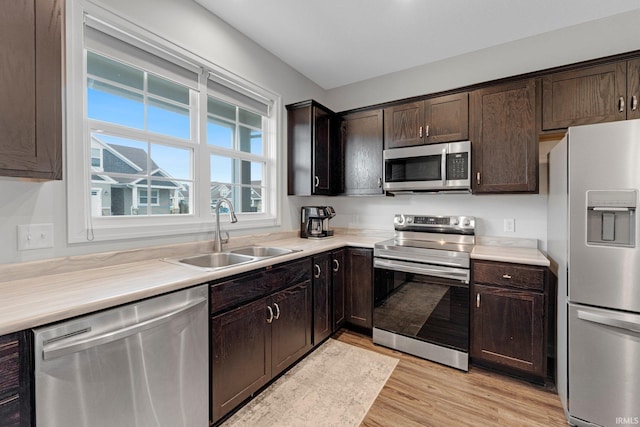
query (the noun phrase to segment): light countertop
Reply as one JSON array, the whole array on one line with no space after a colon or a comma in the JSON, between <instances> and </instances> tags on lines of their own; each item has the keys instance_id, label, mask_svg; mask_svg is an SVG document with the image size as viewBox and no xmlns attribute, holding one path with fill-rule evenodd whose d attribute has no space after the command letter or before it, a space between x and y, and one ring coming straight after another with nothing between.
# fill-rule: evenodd
<instances>
[{"instance_id":1,"label":"light countertop","mask_svg":"<svg viewBox=\"0 0 640 427\"><path fill-rule=\"evenodd\" d=\"M167 262L166 258L193 255L203 251L203 245L195 246L200 252L184 253L185 248L168 247L101 254L28 263L21 266L8 265L0 269L6 281L0 283L0 335L35 327L150 297L221 279L238 274L348 246L371 248L378 242L388 239L393 234L382 232L341 234L326 239L302 239L291 233L263 236L263 240L252 236L233 240L224 250L253 244L293 249L297 252L213 271ZM471 255L473 259L480 259L548 266L550 262L534 247L494 246L495 242L484 242L489 244L476 245ZM144 256L149 257L149 252L156 257L152 259L139 259Z\"/></svg>"},{"instance_id":2,"label":"light countertop","mask_svg":"<svg viewBox=\"0 0 640 427\"><path fill-rule=\"evenodd\" d=\"M264 245L299 250L293 253L214 271L207 271L193 267L175 264L159 259L144 260L100 267L85 268L54 274L43 273L31 277L0 282L0 335L59 321L77 316L219 279L339 248L349 246L373 248L375 243L385 239L385 237L350 234L319 240L314 240L291 237L259 243ZM33 264L37 268L50 267L49 271L57 271L51 267L52 262ZM104 260L104 255L96 253L96 260Z\"/></svg>"}]
</instances>

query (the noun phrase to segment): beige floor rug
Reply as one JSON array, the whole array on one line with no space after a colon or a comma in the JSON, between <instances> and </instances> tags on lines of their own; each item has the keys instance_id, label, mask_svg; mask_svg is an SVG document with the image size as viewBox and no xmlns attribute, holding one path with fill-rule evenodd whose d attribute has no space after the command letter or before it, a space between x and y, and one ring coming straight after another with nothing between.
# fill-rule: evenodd
<instances>
[{"instance_id":1,"label":"beige floor rug","mask_svg":"<svg viewBox=\"0 0 640 427\"><path fill-rule=\"evenodd\" d=\"M254 427L265 426L338 426L342 427L359 426L361 422L397 364L399 359L383 355L338 341L334 339L329 339L311 354L279 379L224 423L223 427L248 426Z\"/></svg>"}]
</instances>

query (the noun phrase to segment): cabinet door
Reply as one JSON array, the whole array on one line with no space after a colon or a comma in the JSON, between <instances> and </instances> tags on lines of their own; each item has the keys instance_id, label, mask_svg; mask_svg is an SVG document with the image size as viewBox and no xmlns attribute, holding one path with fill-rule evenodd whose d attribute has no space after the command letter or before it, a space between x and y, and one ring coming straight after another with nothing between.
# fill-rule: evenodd
<instances>
[{"instance_id":1,"label":"cabinet door","mask_svg":"<svg viewBox=\"0 0 640 427\"><path fill-rule=\"evenodd\" d=\"M346 320L346 303L345 296L346 291L345 286L346 285L345 274L346 269L345 260L345 249L332 252L332 272L331 276L333 303L333 331L336 331L342 327Z\"/></svg>"},{"instance_id":2,"label":"cabinet door","mask_svg":"<svg viewBox=\"0 0 640 427\"><path fill-rule=\"evenodd\" d=\"M550 74L543 78L543 130L563 129L571 126L620 120L624 120L626 116L626 61L619 62L569 71Z\"/></svg>"},{"instance_id":3,"label":"cabinet door","mask_svg":"<svg viewBox=\"0 0 640 427\"><path fill-rule=\"evenodd\" d=\"M342 120L342 142L344 150L344 193L358 195L383 194L382 184L383 168L382 154L383 148L383 117L382 110L374 110L343 115Z\"/></svg>"},{"instance_id":4,"label":"cabinet door","mask_svg":"<svg viewBox=\"0 0 640 427\"><path fill-rule=\"evenodd\" d=\"M347 266L348 270L347 277L347 322L359 328L370 332L372 328L373 300L373 261L372 250L368 249L361 249L349 248L347 251Z\"/></svg>"},{"instance_id":5,"label":"cabinet door","mask_svg":"<svg viewBox=\"0 0 640 427\"><path fill-rule=\"evenodd\" d=\"M313 186L312 194L321 195L327 195L331 194L331 180L330 167L329 163L331 158L331 114L323 109L313 106L314 122L314 126L313 130L314 134L313 142L314 146L313 153Z\"/></svg>"},{"instance_id":6,"label":"cabinet door","mask_svg":"<svg viewBox=\"0 0 640 427\"><path fill-rule=\"evenodd\" d=\"M328 252L321 255L317 255L313 257L314 264L313 269L314 273L313 280L313 342L316 346L326 338L331 335L333 329L332 324L331 283L331 272L330 268L331 260L331 256Z\"/></svg>"},{"instance_id":7,"label":"cabinet door","mask_svg":"<svg viewBox=\"0 0 640 427\"><path fill-rule=\"evenodd\" d=\"M627 61L627 119L636 119L640 118L640 59Z\"/></svg>"},{"instance_id":8,"label":"cabinet door","mask_svg":"<svg viewBox=\"0 0 640 427\"><path fill-rule=\"evenodd\" d=\"M387 108L384 109L384 148L394 148L424 144L424 100L419 102L409 103Z\"/></svg>"},{"instance_id":9,"label":"cabinet door","mask_svg":"<svg viewBox=\"0 0 640 427\"><path fill-rule=\"evenodd\" d=\"M307 280L274 294L271 298L271 304L274 314L274 318L271 324L272 330L272 376L276 376L296 361L312 348L312 287L311 282Z\"/></svg>"},{"instance_id":10,"label":"cabinet door","mask_svg":"<svg viewBox=\"0 0 640 427\"><path fill-rule=\"evenodd\" d=\"M474 293L472 309L472 322L471 357L513 368L538 376L544 376L546 372L546 359L544 333L544 294L475 284L473 288Z\"/></svg>"},{"instance_id":11,"label":"cabinet door","mask_svg":"<svg viewBox=\"0 0 640 427\"><path fill-rule=\"evenodd\" d=\"M31 401L32 365L32 347L29 334L26 330L8 335L0 336L0 427L7 427L30 426L32 407Z\"/></svg>"},{"instance_id":12,"label":"cabinet door","mask_svg":"<svg viewBox=\"0 0 640 427\"><path fill-rule=\"evenodd\" d=\"M0 150L0 175L49 179L62 179L61 143L62 139L61 62L61 1L51 0L26 2L21 0L3 0L0 18L0 58L5 58L0 64Z\"/></svg>"},{"instance_id":13,"label":"cabinet door","mask_svg":"<svg viewBox=\"0 0 640 427\"><path fill-rule=\"evenodd\" d=\"M474 171L472 188L475 193L527 192L538 192L538 136L536 125L535 101L536 97L536 82L532 79L488 87L472 92L472 101L471 114L473 163L472 167Z\"/></svg>"},{"instance_id":14,"label":"cabinet door","mask_svg":"<svg viewBox=\"0 0 640 427\"><path fill-rule=\"evenodd\" d=\"M212 412L214 423L259 389L271 379L271 324L267 323L269 299L264 298L212 318L211 341L212 367Z\"/></svg>"},{"instance_id":15,"label":"cabinet door","mask_svg":"<svg viewBox=\"0 0 640 427\"><path fill-rule=\"evenodd\" d=\"M425 100L425 143L437 143L467 140L469 135L469 115L468 92L429 99Z\"/></svg>"}]
</instances>

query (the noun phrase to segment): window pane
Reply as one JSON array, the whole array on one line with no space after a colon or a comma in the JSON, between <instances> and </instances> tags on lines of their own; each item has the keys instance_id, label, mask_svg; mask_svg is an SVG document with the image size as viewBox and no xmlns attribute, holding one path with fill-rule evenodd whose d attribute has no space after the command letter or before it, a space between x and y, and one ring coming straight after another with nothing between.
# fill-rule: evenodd
<instances>
[{"instance_id":1,"label":"window pane","mask_svg":"<svg viewBox=\"0 0 640 427\"><path fill-rule=\"evenodd\" d=\"M100 133L91 133L92 143L100 143L107 148L103 152L103 171L108 174L109 172L117 173L138 174L147 172L147 153L148 147L146 142L133 140Z\"/></svg>"},{"instance_id":2,"label":"window pane","mask_svg":"<svg viewBox=\"0 0 640 427\"><path fill-rule=\"evenodd\" d=\"M90 75L112 81L139 90L143 90L144 84L144 72L140 70L102 56L87 50L87 73Z\"/></svg>"},{"instance_id":3,"label":"window pane","mask_svg":"<svg viewBox=\"0 0 640 427\"><path fill-rule=\"evenodd\" d=\"M157 133L185 139L190 139L190 124L189 109L176 106L176 105L151 98L149 98L148 105L148 130Z\"/></svg>"},{"instance_id":4,"label":"window pane","mask_svg":"<svg viewBox=\"0 0 640 427\"><path fill-rule=\"evenodd\" d=\"M239 107L239 122L256 128L262 128L262 117L259 115L243 109Z\"/></svg>"},{"instance_id":5,"label":"window pane","mask_svg":"<svg viewBox=\"0 0 640 427\"><path fill-rule=\"evenodd\" d=\"M208 96L208 113L231 120L235 122L236 120L236 107L233 105L216 99Z\"/></svg>"},{"instance_id":6,"label":"window pane","mask_svg":"<svg viewBox=\"0 0 640 427\"><path fill-rule=\"evenodd\" d=\"M207 122L207 144L217 146L223 148L232 149L233 145L235 130L235 124L208 117Z\"/></svg>"},{"instance_id":7,"label":"window pane","mask_svg":"<svg viewBox=\"0 0 640 427\"><path fill-rule=\"evenodd\" d=\"M152 162L153 176L160 176L181 179L192 179L191 160L191 156L192 150L156 144L151 144L151 158Z\"/></svg>"},{"instance_id":8,"label":"window pane","mask_svg":"<svg viewBox=\"0 0 640 427\"><path fill-rule=\"evenodd\" d=\"M144 125L144 110L143 95L133 92L91 79L88 80L87 97L88 117L94 119L117 124L138 129L143 129Z\"/></svg>"},{"instance_id":9,"label":"window pane","mask_svg":"<svg viewBox=\"0 0 640 427\"><path fill-rule=\"evenodd\" d=\"M188 106L189 104L189 90L188 88L152 74L148 74L148 91L153 94L169 99Z\"/></svg>"},{"instance_id":10,"label":"window pane","mask_svg":"<svg viewBox=\"0 0 640 427\"><path fill-rule=\"evenodd\" d=\"M239 129L239 135L240 151L256 154L260 155L263 154L262 133L261 131L255 130L240 126Z\"/></svg>"},{"instance_id":11,"label":"window pane","mask_svg":"<svg viewBox=\"0 0 640 427\"><path fill-rule=\"evenodd\" d=\"M234 169L234 159L216 155L211 155L210 170L211 183L224 183L229 184L233 183Z\"/></svg>"}]
</instances>

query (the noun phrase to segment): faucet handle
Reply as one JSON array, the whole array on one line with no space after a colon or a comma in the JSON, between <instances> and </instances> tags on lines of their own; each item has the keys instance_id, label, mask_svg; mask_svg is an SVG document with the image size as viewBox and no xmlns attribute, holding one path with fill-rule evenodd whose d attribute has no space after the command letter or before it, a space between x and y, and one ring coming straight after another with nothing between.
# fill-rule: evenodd
<instances>
[{"instance_id":1,"label":"faucet handle","mask_svg":"<svg viewBox=\"0 0 640 427\"><path fill-rule=\"evenodd\" d=\"M223 243L225 244L229 242L229 235L228 231L221 230L220 233L221 243ZM223 235L227 237L225 237L223 239Z\"/></svg>"}]
</instances>

